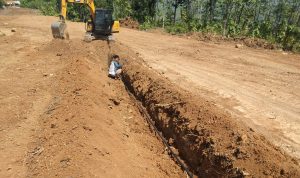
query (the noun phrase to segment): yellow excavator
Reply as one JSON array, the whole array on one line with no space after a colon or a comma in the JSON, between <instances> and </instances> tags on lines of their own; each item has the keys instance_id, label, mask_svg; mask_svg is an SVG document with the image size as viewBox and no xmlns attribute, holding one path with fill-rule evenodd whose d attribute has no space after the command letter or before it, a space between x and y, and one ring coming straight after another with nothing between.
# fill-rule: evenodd
<instances>
[{"instance_id":1,"label":"yellow excavator","mask_svg":"<svg viewBox=\"0 0 300 178\"><path fill-rule=\"evenodd\" d=\"M109 9L95 8L94 0L61 0L61 9L60 20L51 24L51 26L52 34L54 38L67 39L69 38L69 35L66 29L67 27L65 20L66 20L67 12L67 4L70 3L74 3L87 5L88 8L90 12L90 18L85 22L86 24L86 34L84 38L85 41L91 41L95 39L102 39L113 40L112 33L118 33L120 29L120 25L119 21L114 21L112 15L112 10Z\"/></svg>"}]
</instances>

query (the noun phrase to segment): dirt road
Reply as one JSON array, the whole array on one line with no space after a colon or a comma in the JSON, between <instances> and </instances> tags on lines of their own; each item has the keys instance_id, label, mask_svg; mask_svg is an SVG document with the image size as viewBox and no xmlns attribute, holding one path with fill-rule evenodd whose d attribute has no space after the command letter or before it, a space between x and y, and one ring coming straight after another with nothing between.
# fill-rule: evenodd
<instances>
[{"instance_id":1,"label":"dirt road","mask_svg":"<svg viewBox=\"0 0 300 178\"><path fill-rule=\"evenodd\" d=\"M57 18L32 15L26 15L26 10L21 9L0 15L0 31L6 34L0 37L0 114L0 177L141 177L184 177L183 171L175 163L164 150L164 146L150 131L147 125L129 97L121 82L107 79L107 63L108 47L106 42L98 41L92 44L87 44L78 38L83 37L84 25L69 23L70 28L76 29L70 32L73 37L72 41L52 41L50 30L50 24ZM16 28L16 32L11 32L12 28Z\"/></svg>"},{"instance_id":2,"label":"dirt road","mask_svg":"<svg viewBox=\"0 0 300 178\"><path fill-rule=\"evenodd\" d=\"M122 29L122 33L117 35L118 40L138 53L145 61L148 65L170 79L175 85L180 86L184 89L205 97L213 101L220 107L225 109L245 123L266 136L274 143L296 157L300 158L300 56L276 51L270 51L261 49L241 48L235 48L235 44L229 43L214 44L212 43L199 41L156 33L150 33L126 29Z\"/></svg>"}]
</instances>

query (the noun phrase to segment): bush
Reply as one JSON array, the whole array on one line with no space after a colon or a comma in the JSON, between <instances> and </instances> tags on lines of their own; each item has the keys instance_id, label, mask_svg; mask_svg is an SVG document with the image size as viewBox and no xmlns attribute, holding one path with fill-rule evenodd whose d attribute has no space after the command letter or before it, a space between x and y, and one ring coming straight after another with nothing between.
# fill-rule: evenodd
<instances>
[{"instance_id":1,"label":"bush","mask_svg":"<svg viewBox=\"0 0 300 178\"><path fill-rule=\"evenodd\" d=\"M147 21L145 22L139 26L139 29L142 30L147 30L153 28L154 28L155 25L149 21Z\"/></svg>"},{"instance_id":2,"label":"bush","mask_svg":"<svg viewBox=\"0 0 300 178\"><path fill-rule=\"evenodd\" d=\"M145 17L145 20L139 27L140 30L147 30L155 27L156 25L150 17Z\"/></svg>"},{"instance_id":3,"label":"bush","mask_svg":"<svg viewBox=\"0 0 300 178\"><path fill-rule=\"evenodd\" d=\"M175 25L169 26L166 27L166 31L169 33L174 34L180 34L189 32L188 25L184 23L176 23Z\"/></svg>"},{"instance_id":4,"label":"bush","mask_svg":"<svg viewBox=\"0 0 300 178\"><path fill-rule=\"evenodd\" d=\"M21 3L21 7L23 7L35 9L40 9L38 8L42 7L42 3L45 1L39 0L23 0Z\"/></svg>"},{"instance_id":5,"label":"bush","mask_svg":"<svg viewBox=\"0 0 300 178\"><path fill-rule=\"evenodd\" d=\"M4 0L0 0L0 8L1 8L5 5Z\"/></svg>"},{"instance_id":6,"label":"bush","mask_svg":"<svg viewBox=\"0 0 300 178\"><path fill-rule=\"evenodd\" d=\"M55 0L45 1L47 0L23 0L21 4L21 7L31 8L34 9L38 9L40 10L42 14L47 15L52 15L50 16L57 15L58 15L59 10L57 6L57 1Z\"/></svg>"}]
</instances>

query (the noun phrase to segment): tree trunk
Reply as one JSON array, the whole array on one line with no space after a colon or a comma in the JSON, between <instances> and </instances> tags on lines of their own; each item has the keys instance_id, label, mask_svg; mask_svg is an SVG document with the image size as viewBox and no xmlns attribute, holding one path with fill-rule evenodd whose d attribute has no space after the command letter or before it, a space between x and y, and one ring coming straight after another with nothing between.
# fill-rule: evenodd
<instances>
[{"instance_id":1,"label":"tree trunk","mask_svg":"<svg viewBox=\"0 0 300 178\"><path fill-rule=\"evenodd\" d=\"M228 1L230 2L226 3L226 8L225 13L223 19L223 36L226 36L227 35L227 31L228 21L230 15L231 9L232 1Z\"/></svg>"},{"instance_id":2,"label":"tree trunk","mask_svg":"<svg viewBox=\"0 0 300 178\"><path fill-rule=\"evenodd\" d=\"M237 26L239 26L241 19L241 17L243 13L245 7L244 4L243 4L239 13L237 22Z\"/></svg>"},{"instance_id":3,"label":"tree trunk","mask_svg":"<svg viewBox=\"0 0 300 178\"><path fill-rule=\"evenodd\" d=\"M218 0L210 0L209 3L209 17L210 23L214 18L214 14L215 8L217 1Z\"/></svg>"},{"instance_id":4,"label":"tree trunk","mask_svg":"<svg viewBox=\"0 0 300 178\"><path fill-rule=\"evenodd\" d=\"M176 21L177 9L178 5L174 5L174 15L173 22L175 25Z\"/></svg>"}]
</instances>

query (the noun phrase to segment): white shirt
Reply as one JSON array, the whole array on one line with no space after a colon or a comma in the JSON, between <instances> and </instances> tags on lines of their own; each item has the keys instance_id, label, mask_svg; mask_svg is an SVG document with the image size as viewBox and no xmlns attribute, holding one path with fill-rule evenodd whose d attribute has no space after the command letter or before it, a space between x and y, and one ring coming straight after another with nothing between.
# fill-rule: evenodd
<instances>
[{"instance_id":1,"label":"white shirt","mask_svg":"<svg viewBox=\"0 0 300 178\"><path fill-rule=\"evenodd\" d=\"M116 67L114 63L114 61L112 61L109 68L109 74L113 76L117 75L116 74Z\"/></svg>"}]
</instances>

